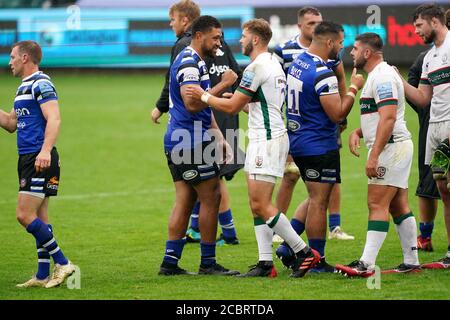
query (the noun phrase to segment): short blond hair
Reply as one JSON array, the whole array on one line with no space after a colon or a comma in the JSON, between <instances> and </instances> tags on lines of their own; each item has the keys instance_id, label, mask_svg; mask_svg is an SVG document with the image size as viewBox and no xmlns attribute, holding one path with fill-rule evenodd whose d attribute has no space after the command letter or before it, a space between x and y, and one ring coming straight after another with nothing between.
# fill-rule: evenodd
<instances>
[{"instance_id":1,"label":"short blond hair","mask_svg":"<svg viewBox=\"0 0 450 320\"><path fill-rule=\"evenodd\" d=\"M260 37L260 38L265 44L269 43L272 37L272 31L269 24L266 20L260 18L258 19L254 19L250 20L243 25L243 29L248 29L249 32Z\"/></svg>"},{"instance_id":2,"label":"short blond hair","mask_svg":"<svg viewBox=\"0 0 450 320\"><path fill-rule=\"evenodd\" d=\"M194 1L190 0L183 0L181 1L176 3L171 6L170 9L169 14L172 15L176 12L177 12L181 15L188 18L191 22L200 17L200 8Z\"/></svg>"}]
</instances>

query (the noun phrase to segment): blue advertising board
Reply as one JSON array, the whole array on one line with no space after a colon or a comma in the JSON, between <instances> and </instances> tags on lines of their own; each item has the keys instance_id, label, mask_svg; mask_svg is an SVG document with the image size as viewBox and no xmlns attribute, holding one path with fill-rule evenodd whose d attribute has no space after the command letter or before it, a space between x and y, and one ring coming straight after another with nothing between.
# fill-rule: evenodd
<instances>
[{"instance_id":1,"label":"blue advertising board","mask_svg":"<svg viewBox=\"0 0 450 320\"><path fill-rule=\"evenodd\" d=\"M176 38L169 25L168 9L81 9L75 5L64 9L57 9L45 10L37 9L31 10L21 9L0 11L0 64L4 66L8 64L10 48L14 42L24 40L35 40L42 46L44 58L41 66L46 67L165 67L169 65L170 49ZM225 39L236 55L237 60L242 64L249 60L240 53L239 44L242 23L252 18L254 10L249 7L206 8L202 13L213 15L222 22Z\"/></svg>"}]
</instances>

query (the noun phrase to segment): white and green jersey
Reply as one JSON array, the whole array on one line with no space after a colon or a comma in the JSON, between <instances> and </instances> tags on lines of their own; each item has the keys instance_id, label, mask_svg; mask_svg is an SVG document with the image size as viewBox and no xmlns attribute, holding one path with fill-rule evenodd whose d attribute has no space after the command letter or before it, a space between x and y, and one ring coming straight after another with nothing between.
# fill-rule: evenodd
<instances>
[{"instance_id":1,"label":"white and green jersey","mask_svg":"<svg viewBox=\"0 0 450 320\"><path fill-rule=\"evenodd\" d=\"M446 37L442 45L438 48L434 45L425 56L423 62L420 84L432 85L433 93L430 110L430 123L446 121L450 121L450 32L447 32Z\"/></svg>"},{"instance_id":2,"label":"white and green jersey","mask_svg":"<svg viewBox=\"0 0 450 320\"><path fill-rule=\"evenodd\" d=\"M397 116L393 131L388 143L403 141L411 138L411 135L406 126L406 122L404 118L405 107L404 88L402 80L393 67L384 62L380 62L368 75L367 80L362 90L360 99L361 117L361 128L366 145L370 149L375 141L377 129L380 117L378 111L382 107L388 105L397 105Z\"/></svg>"},{"instance_id":3,"label":"white and green jersey","mask_svg":"<svg viewBox=\"0 0 450 320\"><path fill-rule=\"evenodd\" d=\"M270 52L266 52L260 54L244 71L241 82L237 90L253 98L249 104L249 115L248 119L249 139L255 141L268 140L282 136L287 131L282 116L282 108L285 98L286 77L282 68L277 59Z\"/></svg>"}]
</instances>

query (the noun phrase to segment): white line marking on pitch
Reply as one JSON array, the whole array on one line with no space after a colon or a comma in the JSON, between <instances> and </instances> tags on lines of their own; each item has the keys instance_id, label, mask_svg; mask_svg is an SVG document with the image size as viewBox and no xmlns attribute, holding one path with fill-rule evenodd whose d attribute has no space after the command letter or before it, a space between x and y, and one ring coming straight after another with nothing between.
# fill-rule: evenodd
<instances>
[{"instance_id":1,"label":"white line marking on pitch","mask_svg":"<svg viewBox=\"0 0 450 320\"><path fill-rule=\"evenodd\" d=\"M164 193L169 192L173 189L169 188L159 188L161 189L142 190L138 191L116 192L104 192L87 194L69 195L65 195L59 196L55 198L56 201L61 200L80 200L92 198L101 198L116 197L120 197L134 195L142 195L154 193ZM4 204L15 203L17 202L17 199L11 199L9 200L0 200L0 205Z\"/></svg>"}]
</instances>

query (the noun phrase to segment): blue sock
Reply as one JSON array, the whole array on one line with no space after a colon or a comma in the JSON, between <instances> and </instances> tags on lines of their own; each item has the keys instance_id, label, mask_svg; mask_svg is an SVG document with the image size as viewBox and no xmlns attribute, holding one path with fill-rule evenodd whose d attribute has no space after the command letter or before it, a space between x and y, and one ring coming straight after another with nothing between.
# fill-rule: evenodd
<instances>
[{"instance_id":1,"label":"blue sock","mask_svg":"<svg viewBox=\"0 0 450 320\"><path fill-rule=\"evenodd\" d=\"M422 238L427 238L432 236L432 234L434 226L434 222L420 222L420 227L419 225L420 233Z\"/></svg>"},{"instance_id":2,"label":"blue sock","mask_svg":"<svg viewBox=\"0 0 450 320\"><path fill-rule=\"evenodd\" d=\"M330 213L329 216L329 230L332 231L337 227L341 226L340 225L340 213L338 212L334 213Z\"/></svg>"},{"instance_id":3,"label":"blue sock","mask_svg":"<svg viewBox=\"0 0 450 320\"><path fill-rule=\"evenodd\" d=\"M187 241L183 238L184 239L174 240L170 240L166 241L166 245L165 254L163 259L163 263L165 263L173 265L177 265L179 260L180 260L184 246L186 242Z\"/></svg>"},{"instance_id":4,"label":"blue sock","mask_svg":"<svg viewBox=\"0 0 450 320\"><path fill-rule=\"evenodd\" d=\"M55 263L62 265L67 265L68 261L59 247L56 241L50 228L38 218L37 218L27 226L27 231L33 235L38 243L44 248L45 248L52 257Z\"/></svg>"},{"instance_id":5,"label":"blue sock","mask_svg":"<svg viewBox=\"0 0 450 320\"><path fill-rule=\"evenodd\" d=\"M199 219L200 203L201 202L197 201L194 206L191 215L191 228L193 229L197 232L199 232Z\"/></svg>"},{"instance_id":6,"label":"blue sock","mask_svg":"<svg viewBox=\"0 0 450 320\"><path fill-rule=\"evenodd\" d=\"M313 249L319 252L320 256L323 257L325 256L325 248L326 240L324 239L309 239L309 246Z\"/></svg>"},{"instance_id":7,"label":"blue sock","mask_svg":"<svg viewBox=\"0 0 450 320\"><path fill-rule=\"evenodd\" d=\"M232 215L231 208L226 211L221 213L219 213L218 217L220 225L222 229L222 233L225 238L236 238L236 232Z\"/></svg>"},{"instance_id":8,"label":"blue sock","mask_svg":"<svg viewBox=\"0 0 450 320\"><path fill-rule=\"evenodd\" d=\"M211 266L211 265L215 264L216 260L215 259L215 255L216 243L208 243L202 242L200 243L201 251L201 265L204 266Z\"/></svg>"},{"instance_id":9,"label":"blue sock","mask_svg":"<svg viewBox=\"0 0 450 320\"><path fill-rule=\"evenodd\" d=\"M39 244L37 240L36 239L36 244L38 259L38 270L36 274L36 278L40 280L42 280L46 278L50 275L50 255L47 250ZM49 228L52 233L53 231L52 226L48 223L48 228Z\"/></svg>"},{"instance_id":10,"label":"blue sock","mask_svg":"<svg viewBox=\"0 0 450 320\"><path fill-rule=\"evenodd\" d=\"M296 255L286 242L282 242L278 247L276 250L276 253L278 257L290 257Z\"/></svg>"},{"instance_id":11,"label":"blue sock","mask_svg":"<svg viewBox=\"0 0 450 320\"><path fill-rule=\"evenodd\" d=\"M305 228L305 223L302 222L294 218L292 218L290 224L291 222L291 225L298 235L300 235L304 232Z\"/></svg>"}]
</instances>

